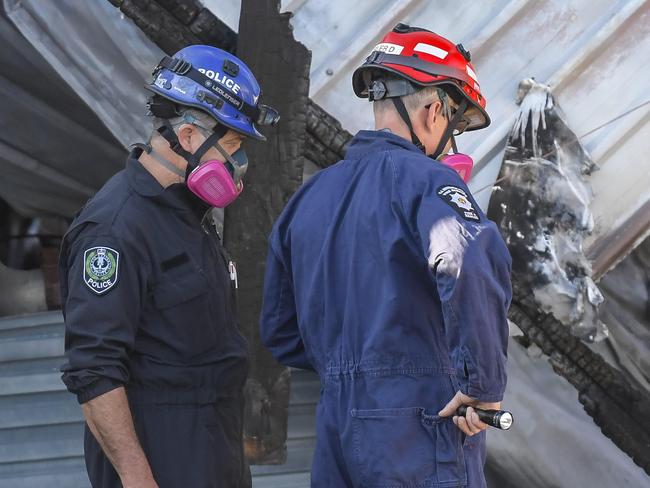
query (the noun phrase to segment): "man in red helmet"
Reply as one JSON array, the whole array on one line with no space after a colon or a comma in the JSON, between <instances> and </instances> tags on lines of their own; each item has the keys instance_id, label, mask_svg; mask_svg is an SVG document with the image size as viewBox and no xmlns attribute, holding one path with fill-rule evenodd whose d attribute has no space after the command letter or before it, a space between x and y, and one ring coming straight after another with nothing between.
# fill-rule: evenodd
<instances>
[{"instance_id":1,"label":"man in red helmet","mask_svg":"<svg viewBox=\"0 0 650 488\"><path fill-rule=\"evenodd\" d=\"M499 408L506 385L507 311L511 297L509 253L495 225L486 218L457 172L434 158L444 159L459 132L487 127L489 120L468 51L429 31L399 24L387 35L353 76L355 94L373 101L376 131L360 131L351 142L344 160L312 177L291 199L273 229L270 240L261 324L262 340L278 360L290 366L314 369L321 378L322 390L317 415L317 443L312 472L312 486L484 487L485 426L471 407ZM470 405L464 418L455 414L461 404Z\"/></svg>"}]
</instances>

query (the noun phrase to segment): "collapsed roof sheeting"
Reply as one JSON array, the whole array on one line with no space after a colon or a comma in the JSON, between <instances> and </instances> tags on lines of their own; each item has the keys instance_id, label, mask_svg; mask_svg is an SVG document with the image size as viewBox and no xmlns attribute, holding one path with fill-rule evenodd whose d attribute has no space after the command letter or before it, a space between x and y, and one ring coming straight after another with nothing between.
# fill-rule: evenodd
<instances>
[{"instance_id":1,"label":"collapsed roof sheeting","mask_svg":"<svg viewBox=\"0 0 650 488\"><path fill-rule=\"evenodd\" d=\"M572 385L553 372L546 356L534 345L525 348L514 338L510 338L508 350L508 385L503 404L515 414L515 425L508 431L491 430L488 434L488 453L487 470L489 487L504 488L541 488L598 487L635 488L647 485L649 479L645 472L605 437L576 400L576 393Z\"/></svg>"},{"instance_id":2,"label":"collapsed roof sheeting","mask_svg":"<svg viewBox=\"0 0 650 488\"><path fill-rule=\"evenodd\" d=\"M0 116L0 162L3 176L0 180L0 196L23 216L55 215L70 216L120 167L123 150L106 131L99 119L68 86L42 56L16 29L3 15L0 8L0 42L4 46L0 53L0 98L2 102L2 112Z\"/></svg>"},{"instance_id":3,"label":"collapsed roof sheeting","mask_svg":"<svg viewBox=\"0 0 650 488\"><path fill-rule=\"evenodd\" d=\"M367 128L372 122L368 103L351 95L350 74L387 30L399 20L425 26L465 44L471 50L493 122L491 128L459 138L461 149L474 157L478 164L470 187L475 191L494 182L502 159L505 140L517 110L511 96L519 80L530 75L551 85L566 111L569 124L580 135L647 99L647 83L640 73L650 61L650 0L572 0L564 2L521 0L485 0L478 9L471 0L463 0L447 5L419 0L358 0L351 11L348 0L283 0L282 7L295 11L293 22L296 38L313 51L311 94L314 101L308 113L308 158L321 168L339 159L350 136L334 118L322 113L321 104L349 129ZM141 87L151 65L160 59L160 50L106 2L99 2L96 9L79 9L76 1L3 0L21 31L39 48L65 79L74 85L77 75L95 91L80 94L124 145L142 138L144 94ZM650 103L584 139L585 146L601 169L590 177L596 196L593 207L595 230L584 247L591 260L598 278L643 239L650 223L650 171L638 171L648 163L638 158L647 151L650 137ZM204 9L197 0L165 1L110 0L141 24L155 16L166 19L148 27L147 34L170 53L188 36L232 48L232 32L210 15L210 9L236 30L240 0L204 0ZM491 192L485 189L476 195L480 205L485 209ZM69 12L70 22L56 11Z\"/></svg>"},{"instance_id":4,"label":"collapsed roof sheeting","mask_svg":"<svg viewBox=\"0 0 650 488\"><path fill-rule=\"evenodd\" d=\"M36 0L4 0L7 15L54 69L103 122L124 147L135 142L140 142L149 136L145 105L147 93L143 84L151 75L151 70L163 56L163 52L152 43L128 20L121 18L120 13L106 1L96 2L95 8L90 9L80 8L79 2L74 0L63 0L55 2L43 2ZM118 168L123 166L123 157L115 162ZM68 168L69 172L75 168Z\"/></svg>"}]
</instances>

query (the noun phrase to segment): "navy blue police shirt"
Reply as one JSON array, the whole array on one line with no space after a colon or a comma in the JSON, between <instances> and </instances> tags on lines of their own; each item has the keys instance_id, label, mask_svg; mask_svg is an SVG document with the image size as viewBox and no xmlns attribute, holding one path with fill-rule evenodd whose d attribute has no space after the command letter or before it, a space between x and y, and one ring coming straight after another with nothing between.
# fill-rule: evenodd
<instances>
[{"instance_id":1,"label":"navy blue police shirt","mask_svg":"<svg viewBox=\"0 0 650 488\"><path fill-rule=\"evenodd\" d=\"M138 150L130 154L125 170L117 172L85 206L74 220L63 241L59 265L63 310L65 321L65 354L68 362L62 367L62 378L68 389L83 403L120 386L148 390L191 390L205 393L200 397L208 399L217 395L220 389L243 386L247 372L247 344L238 327L235 314L234 287L229 270L229 261L207 212L210 208L190 192L184 184L174 184L164 189L137 160Z\"/></svg>"},{"instance_id":2,"label":"navy blue police shirt","mask_svg":"<svg viewBox=\"0 0 650 488\"><path fill-rule=\"evenodd\" d=\"M483 401L501 401L505 389L508 328L507 312L511 298L511 258L495 224L487 219L456 172L426 157L409 141L386 131L360 131L351 142L344 160L314 176L292 197L274 226L270 238L260 328L263 342L280 362L296 367L314 369L322 375L346 371L448 371L457 378L457 387L466 394Z\"/></svg>"}]
</instances>

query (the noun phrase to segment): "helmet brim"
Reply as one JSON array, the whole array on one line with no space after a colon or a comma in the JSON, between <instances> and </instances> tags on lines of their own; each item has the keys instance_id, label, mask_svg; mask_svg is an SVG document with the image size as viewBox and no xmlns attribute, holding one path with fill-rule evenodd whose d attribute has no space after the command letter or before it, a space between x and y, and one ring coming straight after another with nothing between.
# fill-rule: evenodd
<instances>
[{"instance_id":1,"label":"helmet brim","mask_svg":"<svg viewBox=\"0 0 650 488\"><path fill-rule=\"evenodd\" d=\"M465 94L457 83L446 77L439 79L433 76L423 74L422 78L430 77L432 81L427 81L423 79L418 79L404 72L402 67L381 64L367 64L361 66L354 71L352 78L353 89L357 97L362 98L368 98L368 88L363 76L372 71L390 73L407 80L416 85L424 87L431 86L443 86L450 90L446 90L457 104L463 98L469 103L465 113L469 120L469 124L466 131L470 131L482 129L488 127L491 121L489 116L483 107L474 100Z\"/></svg>"},{"instance_id":2,"label":"helmet brim","mask_svg":"<svg viewBox=\"0 0 650 488\"><path fill-rule=\"evenodd\" d=\"M218 118L205 106L199 103L193 103L185 102L181 103L169 96L162 90L154 84L144 84L145 88L150 91L171 101L175 104L179 106L196 108L211 116L216 121L220 124L223 125L236 132L259 141L265 141L268 139L262 133L257 130L253 123L250 124L253 131L244 130L240 127L235 126L223 120Z\"/></svg>"}]
</instances>

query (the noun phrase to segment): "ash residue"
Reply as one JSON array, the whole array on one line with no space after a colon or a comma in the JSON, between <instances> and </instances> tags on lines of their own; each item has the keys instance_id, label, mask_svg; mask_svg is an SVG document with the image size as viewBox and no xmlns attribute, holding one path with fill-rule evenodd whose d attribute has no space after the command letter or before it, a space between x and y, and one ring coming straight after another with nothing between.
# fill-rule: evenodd
<instances>
[{"instance_id":1,"label":"ash residue","mask_svg":"<svg viewBox=\"0 0 650 488\"><path fill-rule=\"evenodd\" d=\"M575 135L569 128L548 87L529 79L521 82L518 97L521 109L509 137L500 176L506 178L502 185L502 191L493 193L488 214L499 225L513 257L513 269L518 280L533 294L541 309L552 314L571 329L574 334L586 340L595 341L607 336L606 326L598 319L598 307L604 299L591 278L591 267L583 252L583 241L593 229L593 216L590 209L592 191L586 177L596 166Z\"/></svg>"}]
</instances>

